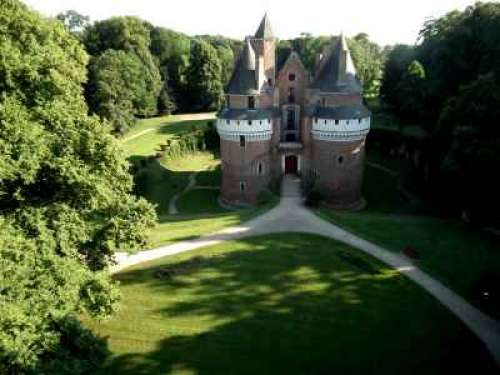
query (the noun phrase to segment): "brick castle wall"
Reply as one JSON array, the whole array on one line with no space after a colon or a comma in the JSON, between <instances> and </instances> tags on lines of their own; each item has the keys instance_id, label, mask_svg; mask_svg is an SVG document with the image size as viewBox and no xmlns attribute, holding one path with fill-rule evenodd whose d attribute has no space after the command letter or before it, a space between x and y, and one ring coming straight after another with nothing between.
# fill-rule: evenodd
<instances>
[{"instance_id":1,"label":"brick castle wall","mask_svg":"<svg viewBox=\"0 0 500 375\"><path fill-rule=\"evenodd\" d=\"M239 142L221 140L222 177L221 192L221 198L228 203L237 204L252 204L256 203L259 193L268 186L270 182L271 171L270 141L246 142L246 147L240 147ZM241 189L241 183L245 184L244 190ZM259 173L259 163L262 167Z\"/></svg>"},{"instance_id":2,"label":"brick castle wall","mask_svg":"<svg viewBox=\"0 0 500 375\"><path fill-rule=\"evenodd\" d=\"M313 149L314 167L318 177L317 184L318 188L324 195L327 201L332 204L341 207L350 207L360 203L362 198L361 194L363 177L363 168L365 148L364 147L364 141L342 142L333 142L317 140L313 140Z\"/></svg>"}]
</instances>

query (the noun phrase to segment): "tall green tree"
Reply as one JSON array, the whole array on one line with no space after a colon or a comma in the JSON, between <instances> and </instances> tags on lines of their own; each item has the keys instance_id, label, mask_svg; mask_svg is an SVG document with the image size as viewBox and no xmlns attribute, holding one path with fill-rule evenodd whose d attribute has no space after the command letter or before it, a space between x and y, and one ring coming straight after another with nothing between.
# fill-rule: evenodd
<instances>
[{"instance_id":1,"label":"tall green tree","mask_svg":"<svg viewBox=\"0 0 500 375\"><path fill-rule=\"evenodd\" d=\"M122 133L135 123L134 114L146 115L155 98L152 94L144 78L148 73L147 69L138 56L131 52L109 49L99 56L91 58L89 66L89 79L86 89L88 103L93 112L97 114L102 118L109 120L116 132Z\"/></svg>"},{"instance_id":2,"label":"tall green tree","mask_svg":"<svg viewBox=\"0 0 500 375\"><path fill-rule=\"evenodd\" d=\"M117 114L112 117L104 117L116 123L119 118L128 119L133 115L144 117L155 115L157 111L158 97L162 88L162 82L159 69L150 51L150 25L136 17L115 17L97 22L85 29L83 40L88 52L98 59L93 61L92 72L89 78L87 97L92 112L99 113ZM90 96L97 92L92 89L103 85L93 79L112 76L116 77L131 75L136 76L131 70L138 71L137 64L139 60L142 65L140 79L144 82L140 85L135 81L128 86L146 88L137 92L124 94L126 96L133 96L139 100L133 100L133 110L121 116L114 111L103 111L100 107L112 107L114 103L103 103L101 98L94 98ZM111 63L109 55L99 62L99 57L109 50L121 51L129 54L127 59L122 55L112 55L114 63ZM126 73L118 71L112 72L105 71L100 74L96 71L100 69L117 69L121 67L127 67ZM124 128L129 124L126 122L118 128ZM122 106L121 110L128 110L129 106ZM137 59L133 59L130 54L136 55ZM117 89L116 86L108 89Z\"/></svg>"},{"instance_id":3,"label":"tall green tree","mask_svg":"<svg viewBox=\"0 0 500 375\"><path fill-rule=\"evenodd\" d=\"M379 45L371 41L366 33L360 33L353 38L348 40L349 46L357 71L359 77L363 83L363 93L365 97L378 97L382 75L382 70L385 58L384 51Z\"/></svg>"},{"instance_id":4,"label":"tall green tree","mask_svg":"<svg viewBox=\"0 0 500 375\"><path fill-rule=\"evenodd\" d=\"M186 91L186 75L189 63L190 47L191 40L187 35L160 27L152 27L150 32L151 44L151 52L157 60L160 70L163 86L159 101L159 110L164 111L165 107L170 106L170 110L177 108L181 110L187 110L188 102Z\"/></svg>"},{"instance_id":5,"label":"tall green tree","mask_svg":"<svg viewBox=\"0 0 500 375\"><path fill-rule=\"evenodd\" d=\"M69 374L92 373L106 355L105 343L83 327L76 318L80 312L104 318L115 309L118 295L106 269L115 250L137 249L146 243L148 231L155 221L154 209L145 201L131 195L132 181L124 154L116 140L110 135L107 126L94 117L89 117L82 93L82 85L86 78L87 55L79 43L60 22L43 18L16 0L1 0L0 15L0 49L2 56L0 69L0 374Z\"/></svg>"},{"instance_id":6,"label":"tall green tree","mask_svg":"<svg viewBox=\"0 0 500 375\"><path fill-rule=\"evenodd\" d=\"M211 110L217 109L220 105L222 99L223 91L221 65L216 50L208 43L202 40L194 40L191 45L190 58L190 63L187 76L188 78L187 87L190 99L191 108L196 111Z\"/></svg>"}]
</instances>

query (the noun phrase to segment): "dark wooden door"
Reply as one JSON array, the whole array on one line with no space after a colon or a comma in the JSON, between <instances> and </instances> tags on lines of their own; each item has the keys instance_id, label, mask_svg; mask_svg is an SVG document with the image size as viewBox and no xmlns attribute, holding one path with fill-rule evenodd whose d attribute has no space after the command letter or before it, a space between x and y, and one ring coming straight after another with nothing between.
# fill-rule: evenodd
<instances>
[{"instance_id":1,"label":"dark wooden door","mask_svg":"<svg viewBox=\"0 0 500 375\"><path fill-rule=\"evenodd\" d=\"M291 155L285 157L285 174L296 174L297 172L297 156L293 155Z\"/></svg>"}]
</instances>

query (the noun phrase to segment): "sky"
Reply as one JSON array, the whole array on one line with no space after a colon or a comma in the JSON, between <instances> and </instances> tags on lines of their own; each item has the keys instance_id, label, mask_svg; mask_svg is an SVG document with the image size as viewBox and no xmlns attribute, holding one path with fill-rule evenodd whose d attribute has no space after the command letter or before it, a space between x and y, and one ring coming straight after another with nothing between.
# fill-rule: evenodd
<instances>
[{"instance_id":1,"label":"sky","mask_svg":"<svg viewBox=\"0 0 500 375\"><path fill-rule=\"evenodd\" d=\"M238 39L255 32L264 13L268 12L275 36L281 39L285 39L298 36L303 32L308 32L314 35L329 35L343 33L347 36L353 36L360 32L366 32L371 39L382 45L399 43L414 44L421 26L427 19L439 17L454 9L463 10L466 6L474 4L476 0L346 0L340 1L328 0L142 0L24 0L25 3L48 17L72 8L82 14L90 16L91 20L99 20L120 15L133 15L138 16L154 24L192 35L201 34L219 34Z\"/></svg>"}]
</instances>

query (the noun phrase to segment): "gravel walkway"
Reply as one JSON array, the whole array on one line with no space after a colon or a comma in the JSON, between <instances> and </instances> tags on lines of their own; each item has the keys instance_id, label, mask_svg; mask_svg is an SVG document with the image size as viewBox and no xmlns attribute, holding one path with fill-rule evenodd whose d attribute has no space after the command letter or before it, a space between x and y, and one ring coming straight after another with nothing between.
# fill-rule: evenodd
<instances>
[{"instance_id":1,"label":"gravel walkway","mask_svg":"<svg viewBox=\"0 0 500 375\"><path fill-rule=\"evenodd\" d=\"M112 270L115 272L139 263L211 245L219 244L224 241L241 239L245 237L282 232L297 232L317 234L340 241L363 251L371 255L397 270L415 282L431 294L445 306L477 335L485 344L496 361L500 364L500 323L492 319L470 304L461 297L427 274L417 268L410 258L394 253L358 237L320 218L303 206L300 190L300 182L297 178L285 176L282 187L282 197L278 205L266 213L236 227L231 227L211 235L206 235L194 240L184 241L175 244L133 254L116 254L117 266Z\"/></svg>"}]
</instances>

